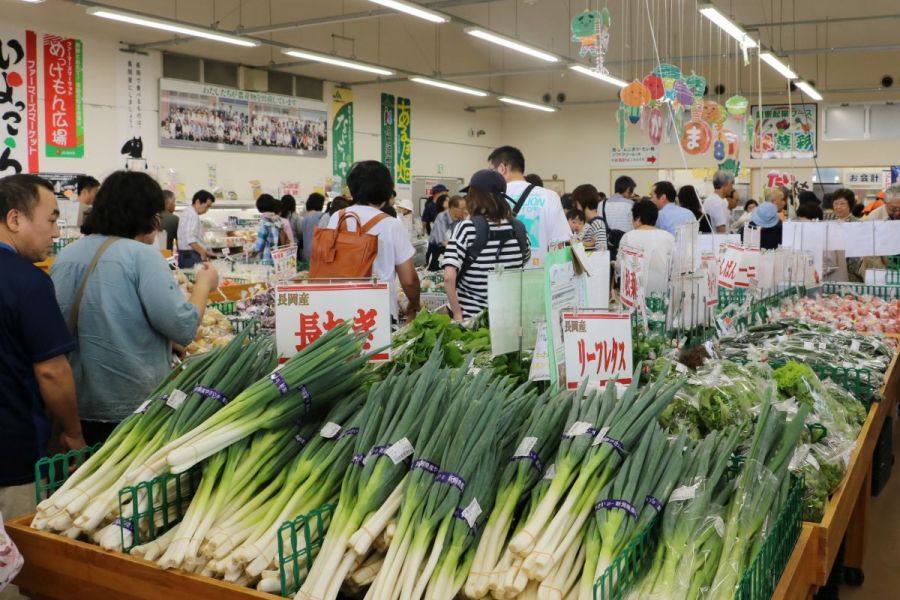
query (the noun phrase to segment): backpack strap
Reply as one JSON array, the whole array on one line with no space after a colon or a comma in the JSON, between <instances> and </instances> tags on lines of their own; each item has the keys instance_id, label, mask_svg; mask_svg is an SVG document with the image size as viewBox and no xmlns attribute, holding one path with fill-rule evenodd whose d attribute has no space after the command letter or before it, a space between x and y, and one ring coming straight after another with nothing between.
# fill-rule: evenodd
<instances>
[{"instance_id":1,"label":"backpack strap","mask_svg":"<svg viewBox=\"0 0 900 600\"><path fill-rule=\"evenodd\" d=\"M483 215L476 215L470 218L475 230L475 240L467 249L461 266L457 275L457 282L461 280L465 274L474 263L487 244L490 230L489 225L486 219Z\"/></svg>"},{"instance_id":2,"label":"backpack strap","mask_svg":"<svg viewBox=\"0 0 900 600\"><path fill-rule=\"evenodd\" d=\"M382 212L368 221L365 226L362 227L361 232L367 235L371 229L380 222L391 215Z\"/></svg>"},{"instance_id":3,"label":"backpack strap","mask_svg":"<svg viewBox=\"0 0 900 600\"><path fill-rule=\"evenodd\" d=\"M511 222L516 240L519 246L520 251L523 258L523 267L525 266L526 258L528 251L528 234L524 224L520 220L513 218Z\"/></svg>"},{"instance_id":4,"label":"backpack strap","mask_svg":"<svg viewBox=\"0 0 900 600\"><path fill-rule=\"evenodd\" d=\"M536 186L534 184L530 184L523 192L515 203L512 209L513 216L517 216L524 204L530 194Z\"/></svg>"}]
</instances>

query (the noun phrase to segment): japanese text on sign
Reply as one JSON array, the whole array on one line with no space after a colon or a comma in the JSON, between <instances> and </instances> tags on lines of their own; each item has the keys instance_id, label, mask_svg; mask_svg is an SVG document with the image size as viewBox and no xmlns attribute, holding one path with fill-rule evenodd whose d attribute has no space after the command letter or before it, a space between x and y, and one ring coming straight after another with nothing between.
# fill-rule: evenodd
<instances>
[{"instance_id":1,"label":"japanese text on sign","mask_svg":"<svg viewBox=\"0 0 900 600\"><path fill-rule=\"evenodd\" d=\"M82 69L81 41L49 34L45 34L43 39L44 55L44 100L47 155L58 157L83 157L83 119L81 103Z\"/></svg>"},{"instance_id":2,"label":"japanese text on sign","mask_svg":"<svg viewBox=\"0 0 900 600\"><path fill-rule=\"evenodd\" d=\"M632 309L642 305L644 297L643 274L643 267L644 257L643 253L633 248L626 246L620 247L621 263L621 276L620 297L622 304Z\"/></svg>"},{"instance_id":3,"label":"japanese text on sign","mask_svg":"<svg viewBox=\"0 0 900 600\"><path fill-rule=\"evenodd\" d=\"M0 148L0 176L21 173L26 167L29 172L39 171L38 161L37 93L37 70L36 37L34 32L0 26L0 124L3 132Z\"/></svg>"},{"instance_id":4,"label":"japanese text on sign","mask_svg":"<svg viewBox=\"0 0 900 600\"><path fill-rule=\"evenodd\" d=\"M370 360L383 361L390 359L389 348L391 339L389 290L387 283L357 283L278 285L276 289L276 335L277 349L281 357L287 358L301 351L329 331L345 321L351 322L353 332L367 332L364 345L365 352L378 351Z\"/></svg>"},{"instance_id":5,"label":"japanese text on sign","mask_svg":"<svg viewBox=\"0 0 900 600\"><path fill-rule=\"evenodd\" d=\"M628 313L593 312L567 313L562 314L565 351L566 380L568 389L576 389L586 377L589 387L603 387L611 381L626 384L631 383L633 370L631 318Z\"/></svg>"}]
</instances>

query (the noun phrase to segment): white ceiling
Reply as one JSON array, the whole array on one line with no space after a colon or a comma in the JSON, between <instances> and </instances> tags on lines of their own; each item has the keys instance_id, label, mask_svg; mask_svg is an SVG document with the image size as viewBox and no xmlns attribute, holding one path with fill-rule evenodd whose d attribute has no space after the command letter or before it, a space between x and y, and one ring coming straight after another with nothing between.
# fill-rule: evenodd
<instances>
[{"instance_id":1,"label":"white ceiling","mask_svg":"<svg viewBox=\"0 0 900 600\"><path fill-rule=\"evenodd\" d=\"M466 84L537 101L544 93L566 93L568 103L614 100L616 88L561 69L549 70L542 61L499 48L465 34L462 21L478 24L578 62L578 45L570 41L570 19L586 7L608 6L612 16L612 37L607 62L611 73L627 80L647 73L657 62L647 11L653 20L660 59L706 76L711 88L717 82L726 86L725 97L740 91L746 95L757 93L757 60L744 68L735 43L698 14L696 0L472 0L440 10L460 21L438 25L398 13L254 34L262 40L369 61L403 72L442 77ZM900 89L900 43L895 39L900 22L900 3L896 0L718 0L714 4L741 25L762 24L754 35L765 45L788 54L786 60L802 78L814 81L823 94L857 93L889 99ZM232 31L290 22L385 10L367 0L106 0L100 4ZM241 48L213 42L178 39L166 33L91 17L75 1L52 0L36 5L6 0L2 8L7 14L26 15L31 11L52 11L69 21L115 37L128 44L158 43L158 49L251 65L281 68L279 64L297 62L275 47ZM282 68L300 74L359 85L372 79L368 75L322 65L305 64ZM763 91L784 90L785 80L763 64L759 74ZM899 82L887 93L879 94L880 79L889 74ZM772 26L777 23L828 19L839 22ZM842 18L881 17L847 22ZM419 0L420 5L433 4L434 0ZM472 77L471 73L493 75Z\"/></svg>"}]
</instances>

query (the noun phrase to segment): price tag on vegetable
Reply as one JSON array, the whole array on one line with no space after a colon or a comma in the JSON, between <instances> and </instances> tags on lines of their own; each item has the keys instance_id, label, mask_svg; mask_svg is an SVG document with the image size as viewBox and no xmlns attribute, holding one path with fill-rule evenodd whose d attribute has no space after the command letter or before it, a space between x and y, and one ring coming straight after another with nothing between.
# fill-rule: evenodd
<instances>
[{"instance_id":1,"label":"price tag on vegetable","mask_svg":"<svg viewBox=\"0 0 900 600\"><path fill-rule=\"evenodd\" d=\"M187 395L182 391L178 389L174 389L169 395L166 401L166 405L176 410L183 404L187 397Z\"/></svg>"},{"instance_id":2,"label":"price tag on vegetable","mask_svg":"<svg viewBox=\"0 0 900 600\"><path fill-rule=\"evenodd\" d=\"M340 432L341 428L339 424L332 422L328 422L322 426L320 432L320 436L327 439L332 439Z\"/></svg>"},{"instance_id":3,"label":"price tag on vegetable","mask_svg":"<svg viewBox=\"0 0 900 600\"><path fill-rule=\"evenodd\" d=\"M582 381L587 378L589 387L596 388L606 386L609 382L627 384L632 382L633 367L631 319L629 313L615 313L603 311L591 312L565 313L562 316L565 354L566 384L569 389L577 389Z\"/></svg>"},{"instance_id":4,"label":"price tag on vegetable","mask_svg":"<svg viewBox=\"0 0 900 600\"><path fill-rule=\"evenodd\" d=\"M413 446L409 440L405 437L393 444L385 451L385 455L389 457L395 465L400 463L413 454L414 450Z\"/></svg>"},{"instance_id":5,"label":"price tag on vegetable","mask_svg":"<svg viewBox=\"0 0 900 600\"><path fill-rule=\"evenodd\" d=\"M278 285L275 291L276 342L278 354L285 358L289 358L344 321L351 321L353 331L367 333L363 347L364 351L380 350L369 359L375 363L390 360L391 328L391 308L389 287L387 282L361 282L321 283Z\"/></svg>"},{"instance_id":6,"label":"price tag on vegetable","mask_svg":"<svg viewBox=\"0 0 900 600\"><path fill-rule=\"evenodd\" d=\"M474 529L478 518L482 513L482 509L478 503L477 498L473 498L469 505L462 511L462 516L471 529Z\"/></svg>"}]
</instances>

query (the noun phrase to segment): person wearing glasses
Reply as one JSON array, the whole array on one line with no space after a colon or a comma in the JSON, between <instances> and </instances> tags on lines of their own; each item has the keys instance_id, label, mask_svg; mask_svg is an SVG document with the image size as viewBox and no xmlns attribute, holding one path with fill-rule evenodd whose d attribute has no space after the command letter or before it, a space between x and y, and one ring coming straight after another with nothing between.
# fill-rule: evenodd
<instances>
[{"instance_id":1,"label":"person wearing glasses","mask_svg":"<svg viewBox=\"0 0 900 600\"><path fill-rule=\"evenodd\" d=\"M155 180L145 173L118 171L107 177L84 224L85 236L63 249L57 257L50 272L60 309L78 345L69 357L75 382L84 438L89 445L105 440L117 424L133 412L169 373L174 343L186 347L194 338L204 313L209 295L218 286L218 273L207 263L198 267L192 294L189 299L176 284L169 267L155 242L164 205L163 191Z\"/></svg>"}]
</instances>

